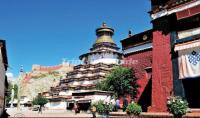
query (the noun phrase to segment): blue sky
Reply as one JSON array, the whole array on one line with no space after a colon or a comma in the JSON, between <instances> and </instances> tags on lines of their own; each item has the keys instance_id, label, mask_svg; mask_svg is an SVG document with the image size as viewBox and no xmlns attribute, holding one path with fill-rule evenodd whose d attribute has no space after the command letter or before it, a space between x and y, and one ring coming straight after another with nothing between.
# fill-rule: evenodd
<instances>
[{"instance_id":1,"label":"blue sky","mask_svg":"<svg viewBox=\"0 0 200 118\"><path fill-rule=\"evenodd\" d=\"M120 40L121 40L127 37L128 31L131 28L135 34L151 28L150 20L149 14L147 13L150 9L150 0L0 0L0 39L6 40L7 44L7 51L9 64L11 68L7 71L14 73L14 76L18 76L20 65L23 65L25 71L30 71L32 64L38 64L48 66L54 65L58 64L62 62L62 58L70 59L78 59L79 55L86 53L94 42L96 38L95 33L95 29L100 26L101 26L102 22L106 22L108 26L109 26L115 29L115 34L113 38L119 47L121 48Z\"/></svg>"}]
</instances>

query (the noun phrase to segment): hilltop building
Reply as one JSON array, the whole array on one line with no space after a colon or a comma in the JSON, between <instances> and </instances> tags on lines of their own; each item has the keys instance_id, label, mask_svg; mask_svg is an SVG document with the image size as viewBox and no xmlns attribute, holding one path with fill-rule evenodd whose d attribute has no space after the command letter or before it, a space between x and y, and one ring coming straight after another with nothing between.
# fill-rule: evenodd
<instances>
[{"instance_id":1,"label":"hilltop building","mask_svg":"<svg viewBox=\"0 0 200 118\"><path fill-rule=\"evenodd\" d=\"M187 99L189 106L192 110L200 108L200 96L197 92L200 88L200 21L200 0L151 0L152 10L148 13L150 13L152 20L153 28L138 34L133 35L121 41L123 49L124 55L125 66L131 67L135 68L136 74L139 79L138 81L141 85L140 92L137 99L138 103L141 104L144 111L157 112L167 112L167 98L172 95L181 96ZM128 63L132 60L137 63Z\"/></svg>"},{"instance_id":2,"label":"hilltop building","mask_svg":"<svg viewBox=\"0 0 200 118\"><path fill-rule=\"evenodd\" d=\"M57 107L64 106L67 107L72 110L74 101L77 101L83 109L88 109L90 102L96 100L101 99L105 99L107 95L111 94L109 92L97 91L95 90L96 83L104 79L107 73L111 71L114 67L119 65L122 57L122 54L118 51L119 49L112 39L112 37L114 33L114 29L108 27L104 22L101 27L96 29L96 32L97 38L95 42L90 50L90 52L83 54L79 57L83 62L83 64L75 66L74 65L74 70L68 73L67 74L66 78L64 78L60 80L60 84L56 87L52 87L50 92L45 94L49 99L51 102L49 103L49 107L54 107L57 101ZM86 108L80 103L85 103L88 107ZM96 97L94 96L98 94L102 96ZM65 106L66 105L65 101L67 100L68 106ZM74 97L73 95L80 96L78 97Z\"/></svg>"},{"instance_id":3,"label":"hilltop building","mask_svg":"<svg viewBox=\"0 0 200 118\"><path fill-rule=\"evenodd\" d=\"M43 93L41 92L49 91L51 87L54 87L58 85L60 80L61 79L65 77L67 72L72 71L74 66L66 62L64 62L58 65L53 66L49 66L33 65L32 67L32 71L30 72L25 73L25 72L22 73L20 78L22 78L20 81L20 95L23 99L21 100L23 101L25 97L26 101L30 101L38 95L38 93ZM24 103L26 102L21 102Z\"/></svg>"}]
</instances>

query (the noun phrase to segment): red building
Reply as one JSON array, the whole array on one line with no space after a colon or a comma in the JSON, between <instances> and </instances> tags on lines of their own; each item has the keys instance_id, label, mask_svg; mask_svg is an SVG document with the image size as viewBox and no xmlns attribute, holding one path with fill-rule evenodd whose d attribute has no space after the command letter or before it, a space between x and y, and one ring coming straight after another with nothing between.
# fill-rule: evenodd
<instances>
[{"instance_id":1,"label":"red building","mask_svg":"<svg viewBox=\"0 0 200 118\"><path fill-rule=\"evenodd\" d=\"M200 88L200 21L200 0L151 0L152 10L149 12L152 18L153 29L129 37L121 41L124 53L125 66L133 67L136 75L139 79L138 83L140 84L139 94L137 99L138 103L142 105L143 110L161 112L167 111L167 98L172 95L176 95L184 97L188 102L190 108L200 108L200 95L196 93Z\"/></svg>"},{"instance_id":2,"label":"red building","mask_svg":"<svg viewBox=\"0 0 200 118\"><path fill-rule=\"evenodd\" d=\"M130 67L134 69L135 74L137 78L139 78L138 82L140 86L139 91L139 93L137 101L142 105L143 109L143 111L147 111L147 106L150 106L151 104L151 93L152 75L152 30L149 30L142 33L131 36L130 36L122 41L121 41L123 49L124 57L124 66Z\"/></svg>"}]
</instances>

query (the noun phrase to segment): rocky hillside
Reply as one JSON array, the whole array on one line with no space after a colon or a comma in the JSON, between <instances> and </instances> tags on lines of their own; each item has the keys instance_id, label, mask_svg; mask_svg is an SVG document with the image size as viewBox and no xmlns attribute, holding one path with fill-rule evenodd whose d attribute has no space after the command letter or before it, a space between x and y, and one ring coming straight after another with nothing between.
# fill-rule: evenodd
<instances>
[{"instance_id":1,"label":"rocky hillside","mask_svg":"<svg viewBox=\"0 0 200 118\"><path fill-rule=\"evenodd\" d=\"M26 96L31 100L39 94L37 93L40 93L45 92L50 90L50 87L54 87L59 84L60 79L64 77L65 77L66 73L72 70L73 68L73 66L69 65L65 65L58 68L57 68L54 70L52 70L52 68L53 67L50 67L45 68L45 71L39 69L35 70L32 71L32 72L24 74L21 81L21 87L20 96ZM51 71L48 70L48 69L49 68L51 69Z\"/></svg>"}]
</instances>

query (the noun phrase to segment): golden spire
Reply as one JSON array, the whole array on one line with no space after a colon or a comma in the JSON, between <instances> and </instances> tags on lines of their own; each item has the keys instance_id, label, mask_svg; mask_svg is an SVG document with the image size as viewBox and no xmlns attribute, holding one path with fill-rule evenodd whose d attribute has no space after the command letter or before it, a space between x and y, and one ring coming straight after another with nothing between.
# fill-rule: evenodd
<instances>
[{"instance_id":1,"label":"golden spire","mask_svg":"<svg viewBox=\"0 0 200 118\"><path fill-rule=\"evenodd\" d=\"M104 21L102 24L102 27L107 27L106 23Z\"/></svg>"}]
</instances>

